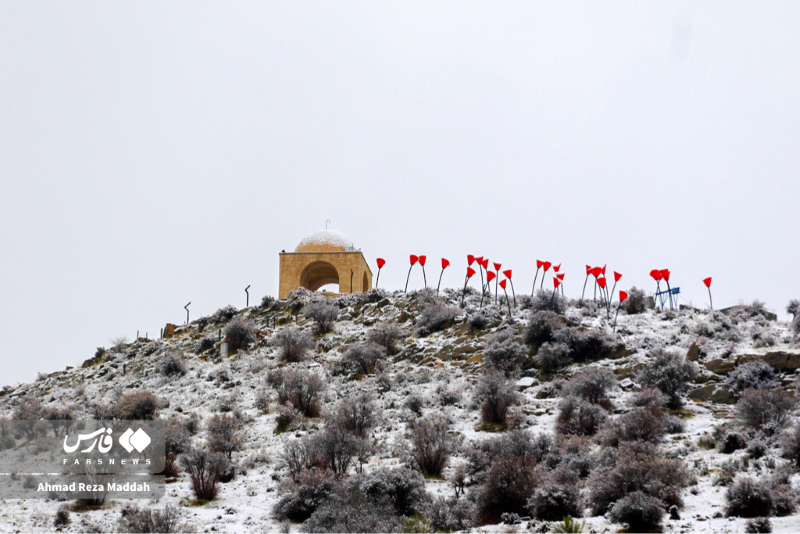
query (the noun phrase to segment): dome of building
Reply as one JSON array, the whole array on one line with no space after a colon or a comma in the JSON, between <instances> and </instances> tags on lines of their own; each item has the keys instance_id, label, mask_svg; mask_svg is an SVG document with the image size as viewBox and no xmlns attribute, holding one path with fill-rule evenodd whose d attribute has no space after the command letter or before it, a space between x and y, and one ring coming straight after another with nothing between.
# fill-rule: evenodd
<instances>
[{"instance_id":1,"label":"dome of building","mask_svg":"<svg viewBox=\"0 0 800 534\"><path fill-rule=\"evenodd\" d=\"M326 229L314 233L302 239L296 248L294 252L335 252L356 251L355 246L351 240L337 231Z\"/></svg>"}]
</instances>

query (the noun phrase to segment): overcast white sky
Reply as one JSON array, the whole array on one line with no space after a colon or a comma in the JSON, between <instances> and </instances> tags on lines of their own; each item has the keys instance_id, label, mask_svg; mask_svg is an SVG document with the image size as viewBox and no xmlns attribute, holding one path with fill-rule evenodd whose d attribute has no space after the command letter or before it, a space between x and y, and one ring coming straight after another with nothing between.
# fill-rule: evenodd
<instances>
[{"instance_id":1,"label":"overcast white sky","mask_svg":"<svg viewBox=\"0 0 800 534\"><path fill-rule=\"evenodd\" d=\"M352 238L373 266L377 255L387 259L380 286L403 288L409 253L428 254L434 280L441 255L453 261L442 285L460 286L467 252L486 256L514 269L517 292L530 291L536 258L564 263L566 294L579 297L585 264L604 264L625 274L620 286L654 288L647 272L668 266L685 299L703 307L708 298L701 280L711 275L717 308L759 298L781 313L789 298L800 298L800 2L320 2L25 2L0 1L0 293L1 385L80 363L114 336L148 332L152 338L166 322L182 322L187 301L195 318L229 304L244 307L244 287L251 283L251 302L278 291L278 254L326 223ZM409 286L421 287L419 270Z\"/></svg>"}]
</instances>

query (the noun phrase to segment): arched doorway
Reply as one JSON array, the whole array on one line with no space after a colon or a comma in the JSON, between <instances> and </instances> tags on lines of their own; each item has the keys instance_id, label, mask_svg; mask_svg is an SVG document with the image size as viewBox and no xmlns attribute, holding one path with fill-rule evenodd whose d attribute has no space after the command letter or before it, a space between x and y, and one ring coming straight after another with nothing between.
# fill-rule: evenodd
<instances>
[{"instance_id":1,"label":"arched doorway","mask_svg":"<svg viewBox=\"0 0 800 534\"><path fill-rule=\"evenodd\" d=\"M339 277L336 268L330 263L322 261L316 261L306 266L303 270L300 276L300 286L304 287L314 292L321 287L331 284L339 285Z\"/></svg>"}]
</instances>

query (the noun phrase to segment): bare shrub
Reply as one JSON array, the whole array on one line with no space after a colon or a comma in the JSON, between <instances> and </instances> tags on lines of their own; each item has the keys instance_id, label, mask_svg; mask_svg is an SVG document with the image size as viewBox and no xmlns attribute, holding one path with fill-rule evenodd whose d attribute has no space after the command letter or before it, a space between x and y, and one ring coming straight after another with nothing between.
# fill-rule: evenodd
<instances>
[{"instance_id":1,"label":"bare shrub","mask_svg":"<svg viewBox=\"0 0 800 534\"><path fill-rule=\"evenodd\" d=\"M287 362L299 362L304 360L307 352L314 346L314 342L311 336L306 332L293 328L284 328L275 333L271 340L272 344L280 349L280 360Z\"/></svg>"},{"instance_id":2,"label":"bare shrub","mask_svg":"<svg viewBox=\"0 0 800 534\"><path fill-rule=\"evenodd\" d=\"M668 398L670 408L678 408L683 404L682 395L689 390L691 381L695 378L697 371L693 362L685 360L683 356L660 349L652 350L649 355L651 359L636 379L645 387L651 386L660 389Z\"/></svg>"},{"instance_id":3,"label":"bare shrub","mask_svg":"<svg viewBox=\"0 0 800 534\"><path fill-rule=\"evenodd\" d=\"M796 399L780 389L749 389L744 391L735 408L736 416L739 422L745 426L771 434L779 432L796 406Z\"/></svg>"},{"instance_id":4,"label":"bare shrub","mask_svg":"<svg viewBox=\"0 0 800 534\"><path fill-rule=\"evenodd\" d=\"M481 331L486 328L489 324L489 320L484 313L477 313L476 314L470 315L468 319L468 324L470 333L474 333L478 331Z\"/></svg>"},{"instance_id":5,"label":"bare shrub","mask_svg":"<svg viewBox=\"0 0 800 534\"><path fill-rule=\"evenodd\" d=\"M449 306L441 300L436 299L432 302L423 306L421 312L417 318L416 323L417 330L419 335L425 336L435 332L443 330L451 325L455 319L459 314L458 308Z\"/></svg>"},{"instance_id":6,"label":"bare shrub","mask_svg":"<svg viewBox=\"0 0 800 534\"><path fill-rule=\"evenodd\" d=\"M631 315L644 313L646 310L646 304L645 293L644 291L634 286L628 290L628 298L622 305L623 310L625 310L627 314Z\"/></svg>"},{"instance_id":7,"label":"bare shrub","mask_svg":"<svg viewBox=\"0 0 800 534\"><path fill-rule=\"evenodd\" d=\"M502 373L492 370L488 370L481 375L475 390L475 400L481 407L481 416L484 421L496 423L505 424L510 407L519 403L519 396L515 389L514 382L505 377Z\"/></svg>"},{"instance_id":8,"label":"bare shrub","mask_svg":"<svg viewBox=\"0 0 800 534\"><path fill-rule=\"evenodd\" d=\"M603 331L598 329L585 329L566 327L557 332L556 337L557 341L564 343L569 347L569 355L572 361L579 362L595 361L610 357L622 345L613 341L611 337Z\"/></svg>"},{"instance_id":9,"label":"bare shrub","mask_svg":"<svg viewBox=\"0 0 800 534\"><path fill-rule=\"evenodd\" d=\"M346 398L340 402L336 409L332 419L333 424L353 434L358 437L364 438L368 437L370 431L376 423L378 417L373 395L367 392L363 392L355 396Z\"/></svg>"},{"instance_id":10,"label":"bare shrub","mask_svg":"<svg viewBox=\"0 0 800 534\"><path fill-rule=\"evenodd\" d=\"M187 371L186 366L181 355L174 352L169 352L161 361L159 365L159 370L162 375L170 377L181 376L185 375Z\"/></svg>"},{"instance_id":11,"label":"bare shrub","mask_svg":"<svg viewBox=\"0 0 800 534\"><path fill-rule=\"evenodd\" d=\"M415 464L424 475L439 477L449 461L450 456L458 442L450 433L452 423L448 418L440 414L432 414L416 421L412 429L412 454Z\"/></svg>"},{"instance_id":12,"label":"bare shrub","mask_svg":"<svg viewBox=\"0 0 800 534\"><path fill-rule=\"evenodd\" d=\"M397 344L403 337L403 331L398 325L390 323L381 323L380 325L373 327L369 333L367 338L369 342L384 348L387 353L392 354L397 350Z\"/></svg>"},{"instance_id":13,"label":"bare shrub","mask_svg":"<svg viewBox=\"0 0 800 534\"><path fill-rule=\"evenodd\" d=\"M387 502L391 504L396 514L407 516L421 512L428 498L425 489L425 481L418 471L406 467L392 468L383 467L375 470L362 478L359 482L359 489L366 497L375 502Z\"/></svg>"},{"instance_id":14,"label":"bare shrub","mask_svg":"<svg viewBox=\"0 0 800 534\"><path fill-rule=\"evenodd\" d=\"M545 342L539 348L534 360L544 373L551 373L560 369L570 364L571 362L569 347L565 343L557 342Z\"/></svg>"},{"instance_id":15,"label":"bare shrub","mask_svg":"<svg viewBox=\"0 0 800 534\"><path fill-rule=\"evenodd\" d=\"M332 473L328 470L315 468L299 470L296 477L285 478L280 484L280 497L273 512L276 518L280 520L305 521L338 489L339 483Z\"/></svg>"},{"instance_id":16,"label":"bare shrub","mask_svg":"<svg viewBox=\"0 0 800 534\"><path fill-rule=\"evenodd\" d=\"M681 490L688 484L689 476L682 462L678 459L663 458L656 446L645 442L628 442L616 449L608 449L605 453L600 465L592 474L588 482L589 491L588 502L593 509L594 514L605 514L614 503L631 493L639 491L658 499L664 508L674 505L681 506Z\"/></svg>"},{"instance_id":17,"label":"bare shrub","mask_svg":"<svg viewBox=\"0 0 800 534\"><path fill-rule=\"evenodd\" d=\"M193 449L181 456L181 463L185 470L189 475L195 497L200 500L214 500L217 496L220 489L217 485L220 475L225 471L229 464L227 457L223 454L219 453L211 453L201 450Z\"/></svg>"},{"instance_id":18,"label":"bare shrub","mask_svg":"<svg viewBox=\"0 0 800 534\"><path fill-rule=\"evenodd\" d=\"M173 477L178 475L179 471L176 459L178 455L189 449L191 439L190 434L186 427L180 420L173 418L169 418L165 420L165 452L166 454L165 467L163 474L168 477Z\"/></svg>"},{"instance_id":19,"label":"bare shrub","mask_svg":"<svg viewBox=\"0 0 800 534\"><path fill-rule=\"evenodd\" d=\"M148 391L140 391L121 396L116 403L113 409L115 417L122 420L141 420L156 419L159 407L159 400L155 395Z\"/></svg>"},{"instance_id":20,"label":"bare shrub","mask_svg":"<svg viewBox=\"0 0 800 534\"><path fill-rule=\"evenodd\" d=\"M262 297L262 298L260 306L263 308L267 308L271 307L274 303L276 299L272 296L270 295L266 295Z\"/></svg>"},{"instance_id":21,"label":"bare shrub","mask_svg":"<svg viewBox=\"0 0 800 534\"><path fill-rule=\"evenodd\" d=\"M71 519L69 510L65 507L61 506L57 511L54 518L53 525L59 531L65 527L71 524Z\"/></svg>"},{"instance_id":22,"label":"bare shrub","mask_svg":"<svg viewBox=\"0 0 800 534\"><path fill-rule=\"evenodd\" d=\"M335 322L338 318L339 312L336 306L328 303L324 300L320 299L307 304L303 310L303 314L315 322L315 332L319 335L323 335L332 331Z\"/></svg>"},{"instance_id":23,"label":"bare shrub","mask_svg":"<svg viewBox=\"0 0 800 534\"><path fill-rule=\"evenodd\" d=\"M533 349L536 350L545 343L555 341L556 332L564 328L564 324L561 322L556 314L550 311L539 311L532 314L530 318L524 334L524 342Z\"/></svg>"},{"instance_id":24,"label":"bare shrub","mask_svg":"<svg viewBox=\"0 0 800 534\"><path fill-rule=\"evenodd\" d=\"M541 290L536 292L532 299L524 299L523 304L534 312L547 311L560 315L564 314L567 308L567 300L558 293L550 290Z\"/></svg>"},{"instance_id":25,"label":"bare shrub","mask_svg":"<svg viewBox=\"0 0 800 534\"><path fill-rule=\"evenodd\" d=\"M11 415L12 420L29 421L33 421L41 419L45 412L45 410L40 400L32 397L26 397L19 401L19 402Z\"/></svg>"},{"instance_id":26,"label":"bare shrub","mask_svg":"<svg viewBox=\"0 0 800 534\"><path fill-rule=\"evenodd\" d=\"M571 395L564 398L559 405L559 412L556 421L556 432L563 435L578 435L591 436L595 434L607 419L606 411L598 405L589 402L581 398Z\"/></svg>"},{"instance_id":27,"label":"bare shrub","mask_svg":"<svg viewBox=\"0 0 800 534\"><path fill-rule=\"evenodd\" d=\"M607 446L616 447L625 442L640 441L656 444L660 442L664 434L664 429L661 417L648 410L642 409L635 409L610 421L603 429L599 437L600 441Z\"/></svg>"},{"instance_id":28,"label":"bare shrub","mask_svg":"<svg viewBox=\"0 0 800 534\"><path fill-rule=\"evenodd\" d=\"M45 410L42 416L44 420L48 421L53 431L55 436L69 433L70 428L74 425L75 415L72 409L68 407L62 407L54 406Z\"/></svg>"},{"instance_id":29,"label":"bare shrub","mask_svg":"<svg viewBox=\"0 0 800 534\"><path fill-rule=\"evenodd\" d=\"M211 349L215 346L216 342L213 337L205 337L198 342L196 352L201 353L205 352Z\"/></svg>"},{"instance_id":30,"label":"bare shrub","mask_svg":"<svg viewBox=\"0 0 800 534\"><path fill-rule=\"evenodd\" d=\"M382 346L370 343L368 344L358 344L351 347L345 352L343 359L355 367L357 373L367 375L371 374L378 370L386 356L386 351Z\"/></svg>"},{"instance_id":31,"label":"bare shrub","mask_svg":"<svg viewBox=\"0 0 800 534\"><path fill-rule=\"evenodd\" d=\"M207 443L211 451L225 453L230 460L233 452L242 450L244 439L242 433L242 421L234 415L214 415L207 423Z\"/></svg>"},{"instance_id":32,"label":"bare shrub","mask_svg":"<svg viewBox=\"0 0 800 534\"><path fill-rule=\"evenodd\" d=\"M368 442L334 425L327 425L324 429L304 438L303 442L308 452L308 456L311 464L328 469L338 476L345 475L354 461L368 449Z\"/></svg>"},{"instance_id":33,"label":"bare shrub","mask_svg":"<svg viewBox=\"0 0 800 534\"><path fill-rule=\"evenodd\" d=\"M565 391L569 394L578 396L591 403L601 405L605 407L610 406L610 402L607 397L607 392L615 386L617 382L616 375L609 369L597 367L588 367L581 371L571 380L566 384Z\"/></svg>"},{"instance_id":34,"label":"bare shrub","mask_svg":"<svg viewBox=\"0 0 800 534\"><path fill-rule=\"evenodd\" d=\"M214 322L221 323L226 322L232 319L237 313L237 309L231 305L229 305L219 309L212 315L212 319Z\"/></svg>"},{"instance_id":35,"label":"bare shrub","mask_svg":"<svg viewBox=\"0 0 800 534\"><path fill-rule=\"evenodd\" d=\"M797 467L800 467L800 423L796 423L794 426L784 432L781 437L781 442L782 456L793 461Z\"/></svg>"},{"instance_id":36,"label":"bare shrub","mask_svg":"<svg viewBox=\"0 0 800 534\"><path fill-rule=\"evenodd\" d=\"M660 413L667 407L669 400L667 396L663 394L660 390L654 387L649 387L643 389L635 394L631 398L629 402L630 406L637 408L641 408L656 413Z\"/></svg>"},{"instance_id":37,"label":"bare shrub","mask_svg":"<svg viewBox=\"0 0 800 534\"><path fill-rule=\"evenodd\" d=\"M519 515L525 515L527 504L539 482L539 476L535 469L536 465L535 459L528 455L521 457L511 453L505 453L495 460L485 475L483 484L477 490L476 503L480 520L484 522L497 522L504 513L515 513Z\"/></svg>"},{"instance_id":38,"label":"bare shrub","mask_svg":"<svg viewBox=\"0 0 800 534\"><path fill-rule=\"evenodd\" d=\"M175 507L168 505L161 510L153 508L140 509L134 505L129 505L122 509L122 516L119 521L119 527L122 532L139 533L174 533L191 531L186 524L181 521L181 512Z\"/></svg>"},{"instance_id":39,"label":"bare shrub","mask_svg":"<svg viewBox=\"0 0 800 534\"><path fill-rule=\"evenodd\" d=\"M502 330L494 334L486 336L483 358L488 364L510 376L520 368L526 357L526 352L523 346L514 340L513 332L507 330Z\"/></svg>"},{"instance_id":40,"label":"bare shrub","mask_svg":"<svg viewBox=\"0 0 800 534\"><path fill-rule=\"evenodd\" d=\"M254 405L257 410L262 413L266 413L269 411L270 401L270 395L266 391L262 390L256 394L255 402Z\"/></svg>"},{"instance_id":41,"label":"bare shrub","mask_svg":"<svg viewBox=\"0 0 800 534\"><path fill-rule=\"evenodd\" d=\"M750 361L736 366L728 375L725 381L725 386L735 397L739 398L746 389L770 389L778 386L778 381L774 369L768 364L762 361Z\"/></svg>"},{"instance_id":42,"label":"bare shrub","mask_svg":"<svg viewBox=\"0 0 800 534\"><path fill-rule=\"evenodd\" d=\"M225 326L222 333L226 338L231 354L245 348L251 343L256 342L256 338L253 321L248 320L240 317L236 317Z\"/></svg>"},{"instance_id":43,"label":"bare shrub","mask_svg":"<svg viewBox=\"0 0 800 534\"><path fill-rule=\"evenodd\" d=\"M404 401L403 406L418 417L422 416L422 412L425 405L425 400L422 395L418 394L412 394Z\"/></svg>"},{"instance_id":44,"label":"bare shrub","mask_svg":"<svg viewBox=\"0 0 800 534\"><path fill-rule=\"evenodd\" d=\"M326 384L318 374L312 372L281 369L277 369L268 375L268 382L277 392L279 405L289 403L306 417L317 417L320 413L320 397L326 388Z\"/></svg>"},{"instance_id":45,"label":"bare shrub","mask_svg":"<svg viewBox=\"0 0 800 534\"><path fill-rule=\"evenodd\" d=\"M614 522L627 524L629 532L647 532L655 528L660 525L664 512L663 505L659 499L640 491L634 491L623 497L614 504L610 512L609 517Z\"/></svg>"}]
</instances>

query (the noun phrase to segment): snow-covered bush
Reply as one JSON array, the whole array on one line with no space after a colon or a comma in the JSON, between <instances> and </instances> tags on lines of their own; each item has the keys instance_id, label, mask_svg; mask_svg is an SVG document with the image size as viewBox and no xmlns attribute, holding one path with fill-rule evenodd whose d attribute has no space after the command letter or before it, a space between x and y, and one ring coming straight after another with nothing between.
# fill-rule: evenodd
<instances>
[{"instance_id":1,"label":"snow-covered bush","mask_svg":"<svg viewBox=\"0 0 800 534\"><path fill-rule=\"evenodd\" d=\"M515 384L502 373L494 370L487 370L481 375L475 389L475 400L481 407L481 416L484 421L502 424L506 422L509 408L519 403L519 396L515 389Z\"/></svg>"},{"instance_id":2,"label":"snow-covered bush","mask_svg":"<svg viewBox=\"0 0 800 534\"><path fill-rule=\"evenodd\" d=\"M773 506L772 489L767 481L754 479L749 477L740 477L730 486L726 492L726 498L727 504L726 513L728 516L751 517L766 517L773 514Z\"/></svg>"},{"instance_id":3,"label":"snow-covered bush","mask_svg":"<svg viewBox=\"0 0 800 534\"><path fill-rule=\"evenodd\" d=\"M40 400L34 397L27 397L22 399L21 399L12 413L11 418L14 420L31 420L33 421L41 419L45 411Z\"/></svg>"},{"instance_id":4,"label":"snow-covered bush","mask_svg":"<svg viewBox=\"0 0 800 534\"><path fill-rule=\"evenodd\" d=\"M332 417L332 423L353 434L358 437L366 438L377 421L378 415L376 406L373 395L367 392L362 392L357 395L345 398L338 404Z\"/></svg>"},{"instance_id":5,"label":"snow-covered bush","mask_svg":"<svg viewBox=\"0 0 800 534\"><path fill-rule=\"evenodd\" d=\"M522 451L511 451L504 453L493 462L483 478L483 483L477 488L475 496L479 519L484 522L497 522L503 513L514 513L525 516L528 501L538 485L539 477L535 470L536 462L534 458L528 455L514 454Z\"/></svg>"},{"instance_id":6,"label":"snow-covered bush","mask_svg":"<svg viewBox=\"0 0 800 534\"><path fill-rule=\"evenodd\" d=\"M793 461L796 466L800 467L800 423L796 423L794 426L784 431L781 437L781 448L782 456Z\"/></svg>"},{"instance_id":7,"label":"snow-covered bush","mask_svg":"<svg viewBox=\"0 0 800 534\"><path fill-rule=\"evenodd\" d=\"M509 377L520 368L526 357L526 351L523 346L514 340L514 334L509 330L505 329L487 336L483 353L483 360L496 369L503 372Z\"/></svg>"},{"instance_id":8,"label":"snow-covered bush","mask_svg":"<svg viewBox=\"0 0 800 534\"><path fill-rule=\"evenodd\" d=\"M304 360L308 350L312 348L314 344L312 337L306 332L293 328L283 328L274 334L271 340L272 344L280 349L280 360L287 362L299 362Z\"/></svg>"},{"instance_id":9,"label":"snow-covered bush","mask_svg":"<svg viewBox=\"0 0 800 534\"><path fill-rule=\"evenodd\" d=\"M607 446L616 447L625 442L641 441L656 444L660 442L664 434L664 427L661 417L648 410L637 408L610 421L602 430L599 436L600 441Z\"/></svg>"},{"instance_id":10,"label":"snow-covered bush","mask_svg":"<svg viewBox=\"0 0 800 534\"><path fill-rule=\"evenodd\" d=\"M569 348L569 354L571 361L580 362L594 361L609 357L617 350L623 346L613 341L606 333L598 329L594 329L582 330L578 328L570 327L565 327L558 331L555 336L557 341L565 343Z\"/></svg>"},{"instance_id":11,"label":"snow-covered bush","mask_svg":"<svg viewBox=\"0 0 800 534\"><path fill-rule=\"evenodd\" d=\"M748 444L746 449L749 456L754 459L758 459L764 457L768 452L769 448L766 442L760 439L755 438L751 440Z\"/></svg>"},{"instance_id":12,"label":"snow-covered bush","mask_svg":"<svg viewBox=\"0 0 800 534\"><path fill-rule=\"evenodd\" d=\"M160 510L155 508L147 508L141 509L134 505L128 505L123 508L119 522L120 531L134 533L154 532L163 533L173 533L193 531L186 526L182 521L182 515L179 509L169 505Z\"/></svg>"},{"instance_id":13,"label":"snow-covered bush","mask_svg":"<svg viewBox=\"0 0 800 534\"><path fill-rule=\"evenodd\" d=\"M396 514L408 516L422 511L428 499L425 489L425 480L418 471L405 467L392 468L381 467L364 476L360 477L358 483L360 491L369 499L376 502L387 502L391 504Z\"/></svg>"},{"instance_id":14,"label":"snow-covered bush","mask_svg":"<svg viewBox=\"0 0 800 534\"><path fill-rule=\"evenodd\" d=\"M579 480L577 475L566 467L560 467L548 475L536 488L527 503L527 507L531 514L538 519L548 521L555 521L567 516L581 516L581 509L579 503Z\"/></svg>"},{"instance_id":15,"label":"snow-covered bush","mask_svg":"<svg viewBox=\"0 0 800 534\"><path fill-rule=\"evenodd\" d=\"M212 320L218 323L226 322L233 318L237 314L237 310L233 305L229 305L224 307L217 310L212 316Z\"/></svg>"},{"instance_id":16,"label":"snow-covered bush","mask_svg":"<svg viewBox=\"0 0 800 534\"><path fill-rule=\"evenodd\" d=\"M591 436L595 434L607 419L606 411L601 407L577 396L570 395L561 400L559 407L559 412L556 421L555 429L557 433L564 435L574 435Z\"/></svg>"},{"instance_id":17,"label":"snow-covered bush","mask_svg":"<svg viewBox=\"0 0 800 534\"><path fill-rule=\"evenodd\" d=\"M477 331L480 331L487 327L489 323L489 320L484 313L476 313L469 316L468 320L468 324L470 333L473 333Z\"/></svg>"},{"instance_id":18,"label":"snow-covered bush","mask_svg":"<svg viewBox=\"0 0 800 534\"><path fill-rule=\"evenodd\" d=\"M425 398L420 394L416 393L412 394L404 401L403 406L418 417L422 415L422 411L425 405Z\"/></svg>"},{"instance_id":19,"label":"snow-covered bush","mask_svg":"<svg viewBox=\"0 0 800 534\"><path fill-rule=\"evenodd\" d=\"M779 432L796 406L796 399L780 389L746 389L738 401L735 408L737 420L745 426L771 434Z\"/></svg>"},{"instance_id":20,"label":"snow-covered bush","mask_svg":"<svg viewBox=\"0 0 800 534\"><path fill-rule=\"evenodd\" d=\"M187 371L186 366L181 355L176 352L171 352L164 356L159 364L158 368L161 374L165 376L180 376L185 375Z\"/></svg>"},{"instance_id":21,"label":"snow-covered bush","mask_svg":"<svg viewBox=\"0 0 800 534\"><path fill-rule=\"evenodd\" d=\"M526 308L530 308L534 312L549 311L559 315L564 314L567 308L567 299L561 296L558 291L554 292L550 290L541 290L536 292L535 296L531 299L527 299L522 303Z\"/></svg>"},{"instance_id":22,"label":"snow-covered bush","mask_svg":"<svg viewBox=\"0 0 800 534\"><path fill-rule=\"evenodd\" d=\"M306 448L310 465L328 469L338 476L345 475L358 458L368 454L369 446L368 442L335 425L328 424L320 431L305 437L302 441Z\"/></svg>"},{"instance_id":23,"label":"snow-covered bush","mask_svg":"<svg viewBox=\"0 0 800 534\"><path fill-rule=\"evenodd\" d=\"M397 344L403 337L403 331L398 325L390 323L383 323L372 328L369 333L367 338L370 343L380 346L388 353L391 354L395 352L397 348Z\"/></svg>"},{"instance_id":24,"label":"snow-covered bush","mask_svg":"<svg viewBox=\"0 0 800 534\"><path fill-rule=\"evenodd\" d=\"M458 443L456 438L450 434L452 423L448 418L440 414L435 413L429 415L414 422L411 432L412 449L411 453L416 466L425 476L440 476L449 461L450 456Z\"/></svg>"},{"instance_id":25,"label":"snow-covered bush","mask_svg":"<svg viewBox=\"0 0 800 534\"><path fill-rule=\"evenodd\" d=\"M159 407L159 400L155 395L148 391L140 391L121 396L114 406L113 410L116 418L124 420L140 420L155 419L157 415Z\"/></svg>"},{"instance_id":26,"label":"snow-covered bush","mask_svg":"<svg viewBox=\"0 0 800 534\"><path fill-rule=\"evenodd\" d=\"M657 413L661 413L666 407L668 403L668 398L658 389L654 387L649 387L641 390L633 395L629 401L629 405L635 408L642 408Z\"/></svg>"},{"instance_id":27,"label":"snow-covered bush","mask_svg":"<svg viewBox=\"0 0 800 534\"><path fill-rule=\"evenodd\" d=\"M273 296L269 295L264 295L261 300L261 304L260 304L262 308L267 308L271 307L274 303L275 302L275 298Z\"/></svg>"},{"instance_id":28,"label":"snow-covered bush","mask_svg":"<svg viewBox=\"0 0 800 534\"><path fill-rule=\"evenodd\" d=\"M270 385L277 391L279 404L290 403L294 408L307 417L317 417L320 413L320 397L326 388L326 384L318 374L307 371L299 371L279 368L269 373L267 380Z\"/></svg>"},{"instance_id":29,"label":"snow-covered bush","mask_svg":"<svg viewBox=\"0 0 800 534\"><path fill-rule=\"evenodd\" d=\"M526 329L523 336L524 342L534 350L538 349L545 343L555 341L555 336L556 332L564 328L564 324L561 322L556 314L550 311L539 311L532 314L530 318Z\"/></svg>"},{"instance_id":30,"label":"snow-covered bush","mask_svg":"<svg viewBox=\"0 0 800 534\"><path fill-rule=\"evenodd\" d=\"M786 312L794 317L800 316L800 300L794 299L789 301L786 307Z\"/></svg>"},{"instance_id":31,"label":"snow-covered bush","mask_svg":"<svg viewBox=\"0 0 800 534\"><path fill-rule=\"evenodd\" d=\"M63 506L57 510L54 518L53 525L59 531L65 527L71 524L71 520L70 513L68 507Z\"/></svg>"},{"instance_id":32,"label":"snow-covered bush","mask_svg":"<svg viewBox=\"0 0 800 534\"><path fill-rule=\"evenodd\" d=\"M332 331L335 322L338 318L339 314L338 309L335 305L329 304L325 300L319 299L307 304L303 310L303 315L309 318L315 322L315 332L319 335L323 335Z\"/></svg>"},{"instance_id":33,"label":"snow-covered bush","mask_svg":"<svg viewBox=\"0 0 800 534\"><path fill-rule=\"evenodd\" d=\"M459 498L438 496L433 499L425 508L425 514L437 530L447 532L459 531L468 529L474 524L475 508L474 504L467 499L457 499Z\"/></svg>"},{"instance_id":34,"label":"snow-covered bush","mask_svg":"<svg viewBox=\"0 0 800 534\"><path fill-rule=\"evenodd\" d=\"M196 352L199 354L207 351L213 348L216 344L216 340L212 337L203 337L197 344Z\"/></svg>"},{"instance_id":35,"label":"snow-covered bush","mask_svg":"<svg viewBox=\"0 0 800 534\"><path fill-rule=\"evenodd\" d=\"M344 354L343 360L351 365L357 374L362 374L366 375L371 374L380 369L382 363L386 356L386 352L383 346L371 343L366 344L358 344L351 347Z\"/></svg>"},{"instance_id":36,"label":"snow-covered bush","mask_svg":"<svg viewBox=\"0 0 800 534\"><path fill-rule=\"evenodd\" d=\"M731 454L736 451L746 448L747 444L746 438L741 434L737 432L728 433L723 440L719 451L725 454Z\"/></svg>"},{"instance_id":37,"label":"snow-covered bush","mask_svg":"<svg viewBox=\"0 0 800 534\"><path fill-rule=\"evenodd\" d=\"M658 499L664 508L674 505L681 506L681 490L688 484L689 476L681 460L664 458L656 446L646 442L630 442L621 445L618 449L609 449L604 452L601 464L592 474L588 482L589 492L588 501L595 514L605 514L613 504L627 495L636 491L640 491Z\"/></svg>"},{"instance_id":38,"label":"snow-covered bush","mask_svg":"<svg viewBox=\"0 0 800 534\"><path fill-rule=\"evenodd\" d=\"M609 518L614 522L627 524L629 532L647 532L660 525L664 512L663 505L659 499L640 491L634 491L617 501L610 510Z\"/></svg>"},{"instance_id":39,"label":"snow-covered bush","mask_svg":"<svg viewBox=\"0 0 800 534\"><path fill-rule=\"evenodd\" d=\"M229 466L228 458L223 453L212 453L202 450L194 449L187 452L181 456L181 463L185 470L189 475L194 493L196 498L202 500L212 500L217 497L219 490L218 484L219 478Z\"/></svg>"},{"instance_id":40,"label":"snow-covered bush","mask_svg":"<svg viewBox=\"0 0 800 534\"><path fill-rule=\"evenodd\" d=\"M335 491L303 524L304 531L309 533L348 532L366 532L383 533L400 532L403 526L403 519L396 515L390 504L375 502L369 499L353 484L345 484L340 491Z\"/></svg>"},{"instance_id":41,"label":"snow-covered bush","mask_svg":"<svg viewBox=\"0 0 800 534\"><path fill-rule=\"evenodd\" d=\"M772 525L768 517L758 517L756 518L752 518L747 521L745 525L745 533L752 534L767 533L767 534L772 532Z\"/></svg>"},{"instance_id":42,"label":"snow-covered bush","mask_svg":"<svg viewBox=\"0 0 800 534\"><path fill-rule=\"evenodd\" d=\"M240 317L236 317L225 326L222 332L226 339L231 353L237 352L239 350L256 341L256 337L253 322L249 320Z\"/></svg>"},{"instance_id":43,"label":"snow-covered bush","mask_svg":"<svg viewBox=\"0 0 800 534\"><path fill-rule=\"evenodd\" d=\"M243 445L242 421L234 415L216 415L207 421L206 436L206 441L211 451L224 453L230 459L233 452L240 451Z\"/></svg>"},{"instance_id":44,"label":"snow-covered bush","mask_svg":"<svg viewBox=\"0 0 800 534\"><path fill-rule=\"evenodd\" d=\"M534 357L535 362L544 373L551 373L560 369L570 364L571 362L569 347L565 343L557 342L545 342L539 348L537 353Z\"/></svg>"},{"instance_id":45,"label":"snow-covered bush","mask_svg":"<svg viewBox=\"0 0 800 534\"><path fill-rule=\"evenodd\" d=\"M634 286L628 290L628 298L622 305L623 310L625 310L627 314L631 315L644 313L646 310L646 304L645 293L644 291Z\"/></svg>"},{"instance_id":46,"label":"snow-covered bush","mask_svg":"<svg viewBox=\"0 0 800 534\"><path fill-rule=\"evenodd\" d=\"M650 352L650 360L636 378L645 387L651 386L659 389L669 398L669 407L676 408L682 405L682 395L689 390L691 381L695 378L697 371L694 363L686 360L679 354L665 351L661 349L657 349Z\"/></svg>"},{"instance_id":47,"label":"snow-covered bush","mask_svg":"<svg viewBox=\"0 0 800 534\"><path fill-rule=\"evenodd\" d=\"M331 471L317 468L299 470L296 477L287 477L280 482L280 498L273 511L273 515L280 520L304 521L310 517L330 496L338 488L339 483Z\"/></svg>"},{"instance_id":48,"label":"snow-covered bush","mask_svg":"<svg viewBox=\"0 0 800 534\"><path fill-rule=\"evenodd\" d=\"M433 302L421 304L421 312L417 318L416 323L417 330L419 335L425 336L435 332L440 331L450 326L459 314L458 308L448 305L441 300L435 299Z\"/></svg>"},{"instance_id":49,"label":"snow-covered bush","mask_svg":"<svg viewBox=\"0 0 800 534\"><path fill-rule=\"evenodd\" d=\"M609 369L597 367L588 367L581 371L572 379L568 382L564 389L567 394L578 396L591 403L601 405L608 407L610 403L607 397L607 392L615 386L617 382L616 375Z\"/></svg>"},{"instance_id":50,"label":"snow-covered bush","mask_svg":"<svg viewBox=\"0 0 800 534\"><path fill-rule=\"evenodd\" d=\"M752 361L739 364L730 372L725 381L725 386L737 399L747 389L763 389L774 388L779 384L774 369L768 364L762 361Z\"/></svg>"}]
</instances>

